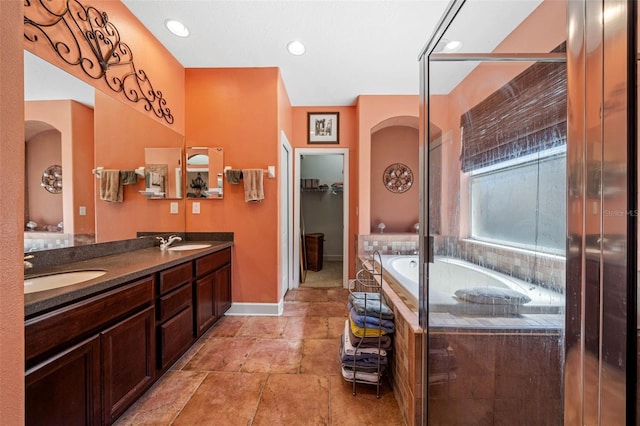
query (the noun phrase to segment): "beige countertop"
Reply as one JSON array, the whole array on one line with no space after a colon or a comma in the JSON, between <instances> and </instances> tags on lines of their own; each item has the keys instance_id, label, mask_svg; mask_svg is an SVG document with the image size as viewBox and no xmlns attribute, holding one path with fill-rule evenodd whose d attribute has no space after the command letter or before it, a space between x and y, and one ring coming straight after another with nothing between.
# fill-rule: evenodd
<instances>
[{"instance_id":1,"label":"beige countertop","mask_svg":"<svg viewBox=\"0 0 640 426\"><path fill-rule=\"evenodd\" d=\"M24 295L25 311L25 318L29 318L107 291L132 281L211 253L233 246L233 241L188 241L189 244L206 243L212 245L207 248L179 251L160 250L158 246L111 255L99 257L49 268L34 274L25 274L25 279L46 275L73 271L92 270L106 270L105 274L97 278L60 288L37 292Z\"/></svg>"}]
</instances>

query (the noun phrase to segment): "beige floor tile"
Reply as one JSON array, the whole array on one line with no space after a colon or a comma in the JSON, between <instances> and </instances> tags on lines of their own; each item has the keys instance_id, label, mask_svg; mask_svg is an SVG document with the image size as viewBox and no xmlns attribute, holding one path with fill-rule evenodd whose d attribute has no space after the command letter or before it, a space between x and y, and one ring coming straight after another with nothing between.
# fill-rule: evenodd
<instances>
[{"instance_id":1,"label":"beige floor tile","mask_svg":"<svg viewBox=\"0 0 640 426\"><path fill-rule=\"evenodd\" d=\"M309 316L341 317L346 318L348 314L346 300L345 302L319 302L311 304L308 311Z\"/></svg>"},{"instance_id":2,"label":"beige floor tile","mask_svg":"<svg viewBox=\"0 0 640 426\"><path fill-rule=\"evenodd\" d=\"M209 373L176 419L173 425L177 426L182 425L190 426L195 425L217 425L221 426L246 425L250 424L256 412L260 396L268 376L264 374L224 373Z\"/></svg>"},{"instance_id":3,"label":"beige floor tile","mask_svg":"<svg viewBox=\"0 0 640 426\"><path fill-rule=\"evenodd\" d=\"M213 337L231 337L235 336L240 328L244 325L247 320L247 317L233 316L224 316L218 320L202 337L207 339Z\"/></svg>"},{"instance_id":4,"label":"beige floor tile","mask_svg":"<svg viewBox=\"0 0 640 426\"><path fill-rule=\"evenodd\" d=\"M299 372L302 349L302 340L280 339L257 339L245 362L242 366L241 371L245 372L264 373L283 373L294 374Z\"/></svg>"},{"instance_id":5,"label":"beige floor tile","mask_svg":"<svg viewBox=\"0 0 640 426\"><path fill-rule=\"evenodd\" d=\"M403 426L405 423L392 390L384 378L382 382L380 392L380 398L376 398L376 385L356 383L356 396L353 395L353 384L344 380L341 376L329 376L330 389L331 426L373 425Z\"/></svg>"},{"instance_id":6,"label":"beige floor tile","mask_svg":"<svg viewBox=\"0 0 640 426\"><path fill-rule=\"evenodd\" d=\"M270 338L280 338L288 321L288 317L281 317L256 316L247 318L245 322L236 333L236 336L243 337Z\"/></svg>"},{"instance_id":7,"label":"beige floor tile","mask_svg":"<svg viewBox=\"0 0 640 426\"><path fill-rule=\"evenodd\" d=\"M306 426L329 425L329 384L326 377L319 375L308 375L298 374L294 375L284 374L271 374L264 389L252 426L266 426L285 425Z\"/></svg>"},{"instance_id":8,"label":"beige floor tile","mask_svg":"<svg viewBox=\"0 0 640 426\"><path fill-rule=\"evenodd\" d=\"M339 359L339 353L340 343L339 339L305 339L303 343L302 362L301 360L300 374L341 375Z\"/></svg>"},{"instance_id":9,"label":"beige floor tile","mask_svg":"<svg viewBox=\"0 0 640 426\"><path fill-rule=\"evenodd\" d=\"M324 317L291 317L288 322L284 330L282 337L290 339L316 338L327 338L328 334L328 318Z\"/></svg>"},{"instance_id":10,"label":"beige floor tile","mask_svg":"<svg viewBox=\"0 0 640 426\"><path fill-rule=\"evenodd\" d=\"M283 316L296 317L301 317L306 316L309 306L309 302L297 302L293 301L291 302L286 302L284 306L283 312Z\"/></svg>"},{"instance_id":11,"label":"beige floor tile","mask_svg":"<svg viewBox=\"0 0 640 426\"><path fill-rule=\"evenodd\" d=\"M118 419L115 425L120 426L159 425L169 425L189 400L205 378L207 373L187 371L169 371L128 410Z\"/></svg>"},{"instance_id":12,"label":"beige floor tile","mask_svg":"<svg viewBox=\"0 0 640 426\"><path fill-rule=\"evenodd\" d=\"M238 372L246 361L256 341L254 338L241 338L237 337L231 338L219 338L215 338L207 339L200 349L189 361L183 368L183 370L201 371L215 371Z\"/></svg>"}]
</instances>

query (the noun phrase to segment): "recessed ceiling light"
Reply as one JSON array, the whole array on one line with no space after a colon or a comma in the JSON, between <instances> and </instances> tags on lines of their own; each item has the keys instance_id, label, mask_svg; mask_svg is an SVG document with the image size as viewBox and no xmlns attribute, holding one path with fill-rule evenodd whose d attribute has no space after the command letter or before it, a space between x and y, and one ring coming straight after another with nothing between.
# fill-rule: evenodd
<instances>
[{"instance_id":1,"label":"recessed ceiling light","mask_svg":"<svg viewBox=\"0 0 640 426\"><path fill-rule=\"evenodd\" d=\"M443 49L444 52L455 52L461 49L463 43L460 41L454 40L446 43Z\"/></svg>"},{"instance_id":2,"label":"recessed ceiling light","mask_svg":"<svg viewBox=\"0 0 640 426\"><path fill-rule=\"evenodd\" d=\"M177 20L173 19L165 19L165 25L170 32L175 35L181 37L189 37L189 31L187 27L181 22Z\"/></svg>"},{"instance_id":3,"label":"recessed ceiling light","mask_svg":"<svg viewBox=\"0 0 640 426\"><path fill-rule=\"evenodd\" d=\"M290 42L287 45L287 50L293 55L299 56L304 54L306 49L304 45L299 41L295 40Z\"/></svg>"}]
</instances>

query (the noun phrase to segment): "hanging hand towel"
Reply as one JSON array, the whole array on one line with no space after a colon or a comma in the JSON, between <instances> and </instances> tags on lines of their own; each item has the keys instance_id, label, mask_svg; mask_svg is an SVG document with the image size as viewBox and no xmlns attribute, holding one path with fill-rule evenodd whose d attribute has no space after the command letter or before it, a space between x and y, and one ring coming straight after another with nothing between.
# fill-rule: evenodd
<instances>
[{"instance_id":1,"label":"hanging hand towel","mask_svg":"<svg viewBox=\"0 0 640 426\"><path fill-rule=\"evenodd\" d=\"M241 179L243 178L242 170L231 169L227 169L225 172L227 180L228 183L233 184L239 184Z\"/></svg>"},{"instance_id":2,"label":"hanging hand towel","mask_svg":"<svg viewBox=\"0 0 640 426\"><path fill-rule=\"evenodd\" d=\"M102 170L100 173L100 199L109 202L123 202L123 188L121 184L120 174L120 170Z\"/></svg>"},{"instance_id":3,"label":"hanging hand towel","mask_svg":"<svg viewBox=\"0 0 640 426\"><path fill-rule=\"evenodd\" d=\"M258 202L264 200L263 178L263 174L264 174L262 169L243 169L242 171L244 184L245 198L245 202Z\"/></svg>"},{"instance_id":4,"label":"hanging hand towel","mask_svg":"<svg viewBox=\"0 0 640 426\"><path fill-rule=\"evenodd\" d=\"M121 184L123 185L136 184L138 179L135 170L123 170L121 171L120 172Z\"/></svg>"}]
</instances>

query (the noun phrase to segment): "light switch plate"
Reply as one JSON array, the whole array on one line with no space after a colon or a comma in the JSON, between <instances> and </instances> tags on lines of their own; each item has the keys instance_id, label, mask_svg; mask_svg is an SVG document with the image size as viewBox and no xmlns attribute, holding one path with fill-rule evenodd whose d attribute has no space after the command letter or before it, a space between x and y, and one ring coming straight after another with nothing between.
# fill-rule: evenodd
<instances>
[{"instance_id":1,"label":"light switch plate","mask_svg":"<svg viewBox=\"0 0 640 426\"><path fill-rule=\"evenodd\" d=\"M178 214L179 210L178 206L178 202L171 202L170 205L170 214Z\"/></svg>"},{"instance_id":2,"label":"light switch plate","mask_svg":"<svg viewBox=\"0 0 640 426\"><path fill-rule=\"evenodd\" d=\"M86 216L86 207L84 206L80 206L79 209L79 215L82 216Z\"/></svg>"},{"instance_id":3,"label":"light switch plate","mask_svg":"<svg viewBox=\"0 0 640 426\"><path fill-rule=\"evenodd\" d=\"M200 214L200 202L193 202L192 205L192 214Z\"/></svg>"}]
</instances>

